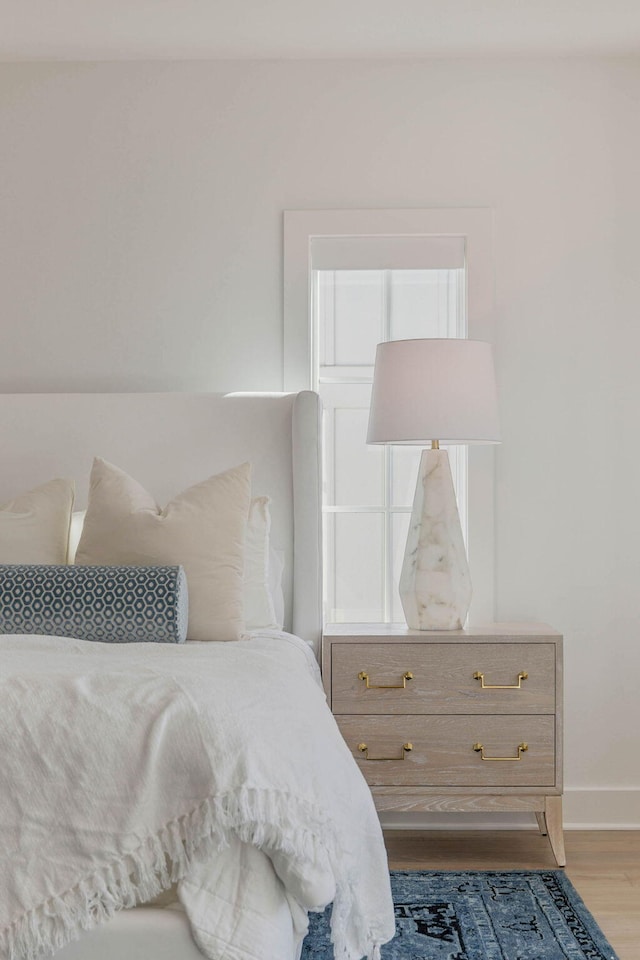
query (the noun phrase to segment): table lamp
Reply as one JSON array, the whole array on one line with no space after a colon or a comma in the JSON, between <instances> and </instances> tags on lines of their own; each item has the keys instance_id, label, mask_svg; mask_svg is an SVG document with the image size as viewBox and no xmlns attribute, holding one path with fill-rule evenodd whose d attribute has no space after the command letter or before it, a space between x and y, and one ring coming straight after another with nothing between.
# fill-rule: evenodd
<instances>
[{"instance_id":1,"label":"table lamp","mask_svg":"<svg viewBox=\"0 0 640 960\"><path fill-rule=\"evenodd\" d=\"M491 344L477 340L434 338L388 341L377 345L367 443L431 446L423 449L399 586L400 596L408 627L421 630L453 630L462 628L470 605L472 590L465 548L447 451L440 448L440 444L484 444L500 442L495 378Z\"/></svg>"}]
</instances>

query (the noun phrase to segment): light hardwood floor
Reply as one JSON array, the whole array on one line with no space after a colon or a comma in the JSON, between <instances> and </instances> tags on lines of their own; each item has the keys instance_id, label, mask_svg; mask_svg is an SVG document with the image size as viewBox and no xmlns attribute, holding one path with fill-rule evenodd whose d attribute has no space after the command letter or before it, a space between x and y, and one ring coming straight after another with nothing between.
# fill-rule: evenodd
<instances>
[{"instance_id":1,"label":"light hardwood floor","mask_svg":"<svg viewBox=\"0 0 640 960\"><path fill-rule=\"evenodd\" d=\"M640 960L640 831L566 831L565 836L567 859L566 873L605 934L621 960ZM415 833L388 830L385 836L391 869L481 870L557 869L547 838L534 831L438 831Z\"/></svg>"}]
</instances>

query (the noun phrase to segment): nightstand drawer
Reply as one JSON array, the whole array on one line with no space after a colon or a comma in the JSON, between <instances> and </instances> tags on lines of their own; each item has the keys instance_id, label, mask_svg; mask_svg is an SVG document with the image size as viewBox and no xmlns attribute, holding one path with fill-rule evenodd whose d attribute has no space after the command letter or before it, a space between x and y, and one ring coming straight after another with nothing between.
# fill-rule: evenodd
<instances>
[{"instance_id":1,"label":"nightstand drawer","mask_svg":"<svg viewBox=\"0 0 640 960\"><path fill-rule=\"evenodd\" d=\"M549 643L394 643L333 644L331 670L332 709L335 714L466 714L525 713L546 714L555 713L555 644Z\"/></svg>"},{"instance_id":2,"label":"nightstand drawer","mask_svg":"<svg viewBox=\"0 0 640 960\"><path fill-rule=\"evenodd\" d=\"M341 716L336 718L342 734L370 785L502 787L549 787L555 785L555 718L551 716L413 716Z\"/></svg>"}]
</instances>

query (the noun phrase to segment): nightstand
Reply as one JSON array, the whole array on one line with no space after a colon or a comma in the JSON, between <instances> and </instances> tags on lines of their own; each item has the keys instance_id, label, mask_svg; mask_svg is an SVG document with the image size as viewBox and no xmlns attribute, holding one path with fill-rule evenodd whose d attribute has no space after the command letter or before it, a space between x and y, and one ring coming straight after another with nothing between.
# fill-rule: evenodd
<instances>
[{"instance_id":1,"label":"nightstand","mask_svg":"<svg viewBox=\"0 0 640 960\"><path fill-rule=\"evenodd\" d=\"M556 630L541 624L500 623L457 631L416 631L393 625L363 624L330 625L324 629L322 651L323 677L328 700L343 735L370 786L378 811L499 812L533 811L541 831L547 834L558 866L566 865L562 821L562 637Z\"/></svg>"}]
</instances>

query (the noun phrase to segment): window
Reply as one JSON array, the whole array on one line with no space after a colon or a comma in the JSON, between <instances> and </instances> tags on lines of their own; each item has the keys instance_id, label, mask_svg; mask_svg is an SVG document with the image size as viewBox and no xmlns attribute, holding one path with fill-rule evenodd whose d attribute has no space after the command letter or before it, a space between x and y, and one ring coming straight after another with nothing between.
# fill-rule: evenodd
<instances>
[{"instance_id":1,"label":"window","mask_svg":"<svg viewBox=\"0 0 640 960\"><path fill-rule=\"evenodd\" d=\"M318 390L324 404L324 614L326 622L403 622L397 587L420 457L420 448L367 446L365 441L376 343L389 339L474 336L488 340L472 323L472 307L482 306L485 284L474 282L480 265L469 258L486 238L487 211L474 211L464 224L459 224L460 211L295 211L285 214L285 388L310 388ZM469 526L469 554L473 561L473 537L489 526L490 573L478 576L472 566L475 594L474 615L492 616L492 527L485 516ZM449 450L463 528L467 528L467 448L454 445ZM471 470L472 492L482 502L492 490L492 463ZM484 237L476 222L478 213L484 214ZM486 546L475 554L488 557Z\"/></svg>"}]
</instances>

